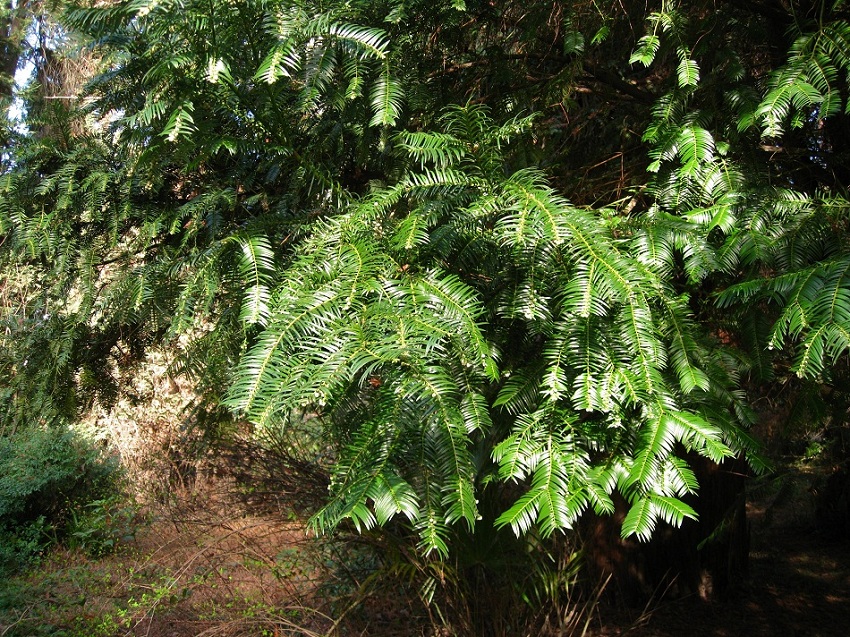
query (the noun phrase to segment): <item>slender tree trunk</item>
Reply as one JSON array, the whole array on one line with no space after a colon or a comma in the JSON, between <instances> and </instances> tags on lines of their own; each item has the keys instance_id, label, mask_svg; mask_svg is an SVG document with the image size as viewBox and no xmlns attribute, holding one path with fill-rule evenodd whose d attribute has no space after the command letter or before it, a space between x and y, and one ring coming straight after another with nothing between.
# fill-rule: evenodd
<instances>
[{"instance_id":1,"label":"slender tree trunk","mask_svg":"<svg viewBox=\"0 0 850 637\"><path fill-rule=\"evenodd\" d=\"M29 0L6 0L0 14L0 103L12 99L14 83L14 75L19 63L26 31Z\"/></svg>"}]
</instances>

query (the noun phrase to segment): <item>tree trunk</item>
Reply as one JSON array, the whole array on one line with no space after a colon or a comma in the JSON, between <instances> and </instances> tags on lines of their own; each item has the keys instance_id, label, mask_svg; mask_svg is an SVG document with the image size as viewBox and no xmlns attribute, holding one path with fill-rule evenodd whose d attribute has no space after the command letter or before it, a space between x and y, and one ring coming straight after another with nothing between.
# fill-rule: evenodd
<instances>
[{"instance_id":1,"label":"tree trunk","mask_svg":"<svg viewBox=\"0 0 850 637\"><path fill-rule=\"evenodd\" d=\"M14 83L14 75L19 63L26 29L29 0L8 0L4 3L0 17L0 104L12 98Z\"/></svg>"},{"instance_id":2,"label":"tree trunk","mask_svg":"<svg viewBox=\"0 0 850 637\"><path fill-rule=\"evenodd\" d=\"M677 529L665 524L659 525L650 542L645 543L620 537L621 525L628 509L627 503L620 497L614 516L590 516L584 520L581 531L587 565L593 578L603 579L611 575L608 590L618 601L627 605L643 604L651 597L677 597L698 594L704 599L721 598L731 593L746 576L749 547L749 528L746 520L745 497L746 464L740 460L729 460L720 465L693 455L688 459L700 482L700 494L689 501L700 517L697 521L686 520L682 527Z\"/></svg>"}]
</instances>

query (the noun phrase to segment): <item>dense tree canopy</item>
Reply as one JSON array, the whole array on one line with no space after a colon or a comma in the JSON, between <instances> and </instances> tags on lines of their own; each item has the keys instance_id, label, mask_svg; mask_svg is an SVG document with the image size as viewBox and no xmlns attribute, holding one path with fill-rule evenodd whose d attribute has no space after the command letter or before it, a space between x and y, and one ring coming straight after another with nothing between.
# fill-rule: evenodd
<instances>
[{"instance_id":1,"label":"dense tree canopy","mask_svg":"<svg viewBox=\"0 0 850 637\"><path fill-rule=\"evenodd\" d=\"M309 437L331 475L329 500L313 520L324 531L349 518L358 528L406 519L424 552L448 553L452 527L486 524L545 535L572 528L584 511L612 512L616 492L630 503L621 532L647 539L660 519L675 525L696 514L683 498L699 489L688 459L745 456L756 471L763 466L747 430L752 420L741 380L788 370L826 384L845 373L850 336L850 260L846 168L849 134L850 10L840 1L660 2L446 1L135 0L66 8L61 36L48 43L37 81L25 94L27 132L12 132L0 185L6 331L2 345L1 433L34 422L73 418L95 400L108 403L121 389L121 373L151 345L166 345L173 354L173 372L192 376L204 397L261 427Z\"/></svg>"}]
</instances>

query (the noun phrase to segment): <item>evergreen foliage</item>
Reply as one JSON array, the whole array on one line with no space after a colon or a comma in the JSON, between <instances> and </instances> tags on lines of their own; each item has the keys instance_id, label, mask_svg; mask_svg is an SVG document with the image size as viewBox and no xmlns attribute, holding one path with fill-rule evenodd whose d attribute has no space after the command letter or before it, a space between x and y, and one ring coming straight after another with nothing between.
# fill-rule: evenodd
<instances>
[{"instance_id":1,"label":"evergreen foliage","mask_svg":"<svg viewBox=\"0 0 850 637\"><path fill-rule=\"evenodd\" d=\"M347 519L360 529L399 520L414 531L422 553L448 554L453 527L489 524L544 536L573 528L583 512L611 513L616 492L629 502L622 535L648 539L660 521L677 525L696 514L683 499L700 488L687 460L693 453L718 462L740 454L761 471L741 376L781 369L786 351L799 377L825 379L850 346L850 278L846 155L850 26L845 2L788 3L788 10L755 3L617 3L607 12L594 3L426 2L407 0L360 2L138 0L69 10L64 24L104 59L64 126L43 126L44 97L30 96L30 133L17 141L0 183L4 266L32 277L19 305L6 305L1 364L9 387L0 394L4 432L31 421L73 416L120 391L122 373L153 343L168 344L174 353L173 372L193 376L200 389L258 427L280 429L314 418L332 481L328 502L314 517L315 529L327 532ZM495 500L500 510L492 516L481 501Z\"/></svg>"}]
</instances>

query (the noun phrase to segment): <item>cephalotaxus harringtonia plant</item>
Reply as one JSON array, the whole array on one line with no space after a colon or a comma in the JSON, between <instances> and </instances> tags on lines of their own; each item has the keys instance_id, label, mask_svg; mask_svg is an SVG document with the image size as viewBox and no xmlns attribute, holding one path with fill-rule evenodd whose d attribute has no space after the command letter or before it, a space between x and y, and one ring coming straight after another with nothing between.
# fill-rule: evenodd
<instances>
[{"instance_id":1,"label":"cephalotaxus harringtonia plant","mask_svg":"<svg viewBox=\"0 0 850 637\"><path fill-rule=\"evenodd\" d=\"M719 461L750 448L736 417L733 368L720 353L706 346L683 298L612 236L599 212L575 207L551 190L542 174L528 169L505 175L503 149L530 124L530 117L495 126L481 106L450 108L442 119L442 132L399 133L396 142L411 160L411 170L398 184L377 191L320 225L281 274L260 320L262 332L238 366L227 404L259 425L309 416L319 418L338 442L329 503L313 519L318 529L329 529L348 517L360 528L380 524L401 513L419 533L421 550L447 553L447 526L460 521L472 528L480 518L477 497L490 479L521 483L521 494L495 521L521 534L536 525L544 535L571 528L586 509L613 512L612 492L620 491L630 502L622 533L648 539L659 519L677 525L696 514L681 498L699 487L682 454L689 451Z\"/></svg>"},{"instance_id":2,"label":"cephalotaxus harringtonia plant","mask_svg":"<svg viewBox=\"0 0 850 637\"><path fill-rule=\"evenodd\" d=\"M729 324L747 350L751 365L765 378L772 376L770 350L788 349L793 361L790 369L802 378L828 380L834 364L850 349L850 220L850 207L842 177L842 120L850 111L844 90L850 69L850 18L844 1L821 4L817 11L789 23L790 46L785 62L762 76L755 87L746 67L752 63L731 38L716 44L686 44L700 29L672 1L648 18L650 33L641 39L631 61L642 66L677 63L676 83L657 100L643 140L651 145L649 171L656 174L648 188L654 203L635 229L632 248L644 264L669 277L680 265L691 282L707 290L722 281L716 304L722 309L733 308L735 317ZM717 14L717 24L734 31L737 16L731 11ZM704 78L694 56L712 61Z\"/></svg>"},{"instance_id":3,"label":"cephalotaxus harringtonia plant","mask_svg":"<svg viewBox=\"0 0 850 637\"><path fill-rule=\"evenodd\" d=\"M226 404L260 425L307 418L326 434L318 447L334 475L329 503L314 520L321 530L349 518L362 527L406 517L427 551L447 552L448 527L478 522L546 533L571 527L584 510L611 511L616 490L631 504L623 532L647 538L659 519L677 523L694 513L682 500L699 485L684 459L697 454L716 460L744 453L754 461L737 369L775 366L767 346L790 348L801 376L825 376L850 343L850 268L842 152L850 35L844 2L816 3L823 11L767 10L759 3L616 2L622 12L603 15L586 3L482 2L252 0L241 3L137 0L69 12L68 24L96 43L104 61L78 114L100 123L83 137L45 125L4 163L0 217L4 256L33 270L45 284L28 340L9 339L7 374L19 389L0 392L0 408L29 417L19 396L44 395L46 406L109 380L93 372L130 361L152 343L171 343L175 370L189 373L213 402L231 381ZM784 63L774 66L776 39L791 24ZM636 38L633 26L649 12L645 37ZM515 117L523 108L543 111L537 120ZM189 333L195 339L181 351L176 337ZM492 108L457 106L471 99ZM737 361L722 346L737 346Z\"/></svg>"}]
</instances>

